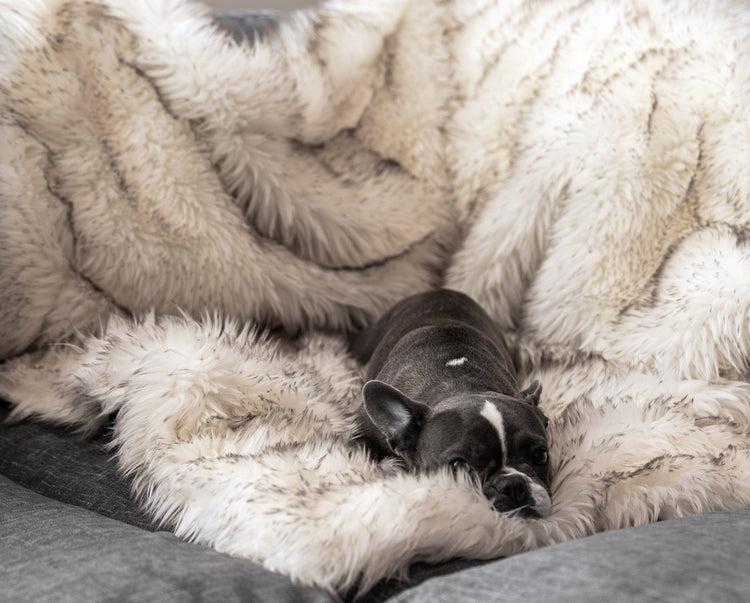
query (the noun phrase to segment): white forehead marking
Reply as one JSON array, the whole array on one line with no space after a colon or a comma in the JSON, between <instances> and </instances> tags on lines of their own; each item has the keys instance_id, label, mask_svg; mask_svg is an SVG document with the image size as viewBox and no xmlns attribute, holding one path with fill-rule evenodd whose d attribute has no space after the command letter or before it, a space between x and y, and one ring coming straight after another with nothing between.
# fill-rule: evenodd
<instances>
[{"instance_id":1,"label":"white forehead marking","mask_svg":"<svg viewBox=\"0 0 750 603\"><path fill-rule=\"evenodd\" d=\"M504 422L501 414L495 405L486 400L480 414L497 430L500 442L502 455L504 464L507 457L507 446L505 437Z\"/></svg>"},{"instance_id":2,"label":"white forehead marking","mask_svg":"<svg viewBox=\"0 0 750 603\"><path fill-rule=\"evenodd\" d=\"M459 357L461 358L456 358L449 360L446 364L446 366L450 367L461 366L467 362L467 358L465 357Z\"/></svg>"}]
</instances>

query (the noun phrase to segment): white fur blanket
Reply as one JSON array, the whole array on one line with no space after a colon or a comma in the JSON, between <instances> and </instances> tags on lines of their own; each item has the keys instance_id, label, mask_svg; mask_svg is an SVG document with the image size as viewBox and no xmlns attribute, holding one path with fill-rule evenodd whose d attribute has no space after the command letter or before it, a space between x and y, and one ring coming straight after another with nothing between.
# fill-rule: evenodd
<instances>
[{"instance_id":1,"label":"white fur blanket","mask_svg":"<svg viewBox=\"0 0 750 603\"><path fill-rule=\"evenodd\" d=\"M179 1L0 0L0 309L0 395L15 403L15 413L92 429L116 409L115 435L121 468L132 475L145 505L183 536L259 562L301 582L340 592L398 574L416 559L491 558L603 530L750 503L750 34L750 10L744 2L436 0L335 2L283 19L250 44L233 42L200 6ZM416 476L374 464L350 443L360 384L358 370L345 355L342 335L317 331L363 325L401 297L442 282L478 298L515 343L523 380L541 379L553 461L553 505L549 516L535 521L496 513L474 488L445 474ZM300 338L274 339L261 330L279 325Z\"/></svg>"}]
</instances>

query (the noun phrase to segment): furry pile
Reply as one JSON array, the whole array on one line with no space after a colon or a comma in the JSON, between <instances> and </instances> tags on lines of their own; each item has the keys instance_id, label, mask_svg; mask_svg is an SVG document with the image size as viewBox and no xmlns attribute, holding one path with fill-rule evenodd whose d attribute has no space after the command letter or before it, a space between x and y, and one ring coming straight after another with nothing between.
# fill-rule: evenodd
<instances>
[{"instance_id":1,"label":"furry pile","mask_svg":"<svg viewBox=\"0 0 750 603\"><path fill-rule=\"evenodd\" d=\"M250 42L234 42L200 6L177 1L0 0L4 26L0 36L0 356L0 395L15 403L15 413L92 429L116 409L115 436L121 469L132 474L145 505L183 536L262 563L303 582L341 593L399 573L416 559L490 558L604 530L750 503L750 7L732 0L651 2L426 0L334 3L282 19ZM442 282L479 299L513 341L524 381L537 377L545 387L541 406L549 416L554 478L552 512L540 521L496 514L473 487L444 475L416 476L370 462L351 442L360 378L339 335L314 330L363 325L403 296ZM277 325L302 337L275 339L263 330Z\"/></svg>"}]
</instances>

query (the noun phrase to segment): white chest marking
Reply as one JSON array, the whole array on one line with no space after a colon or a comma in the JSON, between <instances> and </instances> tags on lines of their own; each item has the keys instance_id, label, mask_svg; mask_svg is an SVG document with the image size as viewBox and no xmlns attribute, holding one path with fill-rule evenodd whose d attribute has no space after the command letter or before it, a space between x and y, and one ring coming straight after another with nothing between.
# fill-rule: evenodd
<instances>
[{"instance_id":1,"label":"white chest marking","mask_svg":"<svg viewBox=\"0 0 750 603\"><path fill-rule=\"evenodd\" d=\"M455 358L448 361L447 360L446 366L449 367L453 367L460 366L464 365L467 361L467 357L461 357L459 358Z\"/></svg>"},{"instance_id":2,"label":"white chest marking","mask_svg":"<svg viewBox=\"0 0 750 603\"><path fill-rule=\"evenodd\" d=\"M489 421L493 426L497 430L500 442L503 461L504 464L507 457L507 445L505 435L504 424L503 419L501 414L495 405L486 400L480 414Z\"/></svg>"}]
</instances>

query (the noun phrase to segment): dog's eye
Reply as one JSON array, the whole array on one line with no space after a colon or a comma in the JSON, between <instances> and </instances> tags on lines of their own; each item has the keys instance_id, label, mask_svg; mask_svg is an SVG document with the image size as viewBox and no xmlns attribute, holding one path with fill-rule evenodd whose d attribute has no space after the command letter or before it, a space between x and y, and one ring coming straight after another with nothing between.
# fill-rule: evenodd
<instances>
[{"instance_id":1,"label":"dog's eye","mask_svg":"<svg viewBox=\"0 0 750 603\"><path fill-rule=\"evenodd\" d=\"M448 463L455 477L459 471L464 471L468 473L473 476L476 473L472 465L463 459L458 458L452 460Z\"/></svg>"},{"instance_id":2,"label":"dog's eye","mask_svg":"<svg viewBox=\"0 0 750 603\"><path fill-rule=\"evenodd\" d=\"M469 467L468 463L462 459L454 459L449 461L449 465L454 474L461 469L467 470Z\"/></svg>"},{"instance_id":3,"label":"dog's eye","mask_svg":"<svg viewBox=\"0 0 750 603\"><path fill-rule=\"evenodd\" d=\"M549 461L549 454L547 450L543 448L539 448L534 451L532 455L532 463L535 465L546 465Z\"/></svg>"}]
</instances>

